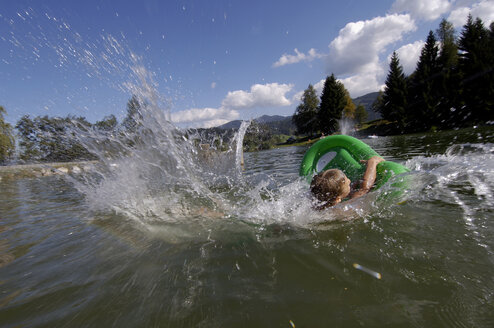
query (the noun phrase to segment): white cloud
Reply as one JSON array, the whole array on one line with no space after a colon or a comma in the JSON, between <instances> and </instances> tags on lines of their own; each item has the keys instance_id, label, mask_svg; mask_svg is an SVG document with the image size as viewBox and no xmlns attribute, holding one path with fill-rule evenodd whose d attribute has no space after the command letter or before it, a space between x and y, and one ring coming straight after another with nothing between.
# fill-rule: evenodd
<instances>
[{"instance_id":1,"label":"white cloud","mask_svg":"<svg viewBox=\"0 0 494 328\"><path fill-rule=\"evenodd\" d=\"M241 90L233 91L229 92L222 102L222 107L226 108L237 109L260 107L266 107L273 106L277 107L282 106L287 106L291 104L290 100L285 97L287 93L292 90L293 86L292 84L285 84L271 83L266 85L256 84L251 87L250 92Z\"/></svg>"},{"instance_id":2,"label":"white cloud","mask_svg":"<svg viewBox=\"0 0 494 328\"><path fill-rule=\"evenodd\" d=\"M296 48L294 49L295 55L285 54L282 55L278 61L273 64L273 67L280 67L285 65L298 63L302 61L304 61L309 62L314 60L314 59L323 57L323 55L317 53L315 49L313 48L310 49L307 54L302 53Z\"/></svg>"},{"instance_id":3,"label":"white cloud","mask_svg":"<svg viewBox=\"0 0 494 328\"><path fill-rule=\"evenodd\" d=\"M171 113L171 119L173 123L186 125L190 127L210 127L220 125L236 119L239 117L239 113L237 111L223 108L215 109L217 108L194 108L181 111Z\"/></svg>"},{"instance_id":4,"label":"white cloud","mask_svg":"<svg viewBox=\"0 0 494 328\"><path fill-rule=\"evenodd\" d=\"M353 98L364 94L368 92L372 92L380 89L386 72L385 68L387 64L381 61L379 57L387 50L387 47L401 40L404 34L415 30L416 26L413 20L409 14L402 15L394 14L368 20L349 23L340 31L338 36L329 45L330 51L327 62L327 73L334 73L338 76L343 76L340 80L345 86Z\"/></svg>"},{"instance_id":5,"label":"white cloud","mask_svg":"<svg viewBox=\"0 0 494 328\"><path fill-rule=\"evenodd\" d=\"M220 125L239 118L239 113L236 109L245 109L257 107L273 107L286 106L292 104L292 100L287 99L286 94L293 89L293 85L289 84L284 84L273 83L264 85L256 84L250 87L250 92L241 90L229 92L223 100L221 108L194 108L171 113L171 120L176 124L189 127L211 127Z\"/></svg>"},{"instance_id":6,"label":"white cloud","mask_svg":"<svg viewBox=\"0 0 494 328\"><path fill-rule=\"evenodd\" d=\"M460 28L466 23L468 15L471 14L474 18L478 17L482 19L482 20L487 28L493 20L494 22L494 2L491 0L485 0L474 3L470 6L460 6L453 10L449 15L448 19L456 28Z\"/></svg>"},{"instance_id":7,"label":"white cloud","mask_svg":"<svg viewBox=\"0 0 494 328\"><path fill-rule=\"evenodd\" d=\"M344 28L340 30L339 35L329 44L330 52L328 59L328 70L338 75L343 74L351 74L368 73L376 69L379 62L379 55L386 50L387 46L402 39L403 34L413 31L417 28L409 15L399 15L395 14L382 17L377 17L371 20L361 21L348 23Z\"/></svg>"},{"instance_id":8,"label":"white cloud","mask_svg":"<svg viewBox=\"0 0 494 328\"><path fill-rule=\"evenodd\" d=\"M325 79L323 79L321 80L314 85L314 89L315 88L317 94L320 95L322 94L322 91L324 87Z\"/></svg>"},{"instance_id":9,"label":"white cloud","mask_svg":"<svg viewBox=\"0 0 494 328\"><path fill-rule=\"evenodd\" d=\"M461 7L452 11L449 16L447 20L452 23L455 27L455 28L459 28L463 26L466 23L470 10L468 7Z\"/></svg>"},{"instance_id":10,"label":"white cloud","mask_svg":"<svg viewBox=\"0 0 494 328\"><path fill-rule=\"evenodd\" d=\"M403 67L404 73L409 76L414 71L424 45L424 41L419 40L413 43L405 45L396 50L400 63ZM390 62L391 54L388 58L388 63Z\"/></svg>"},{"instance_id":11,"label":"white cloud","mask_svg":"<svg viewBox=\"0 0 494 328\"><path fill-rule=\"evenodd\" d=\"M446 0L412 0L414 1L406 0L396 0L393 4L391 8L391 12L396 13L410 13L413 18L421 20L434 20L438 18L442 15L450 10L451 6L450 1Z\"/></svg>"},{"instance_id":12,"label":"white cloud","mask_svg":"<svg viewBox=\"0 0 494 328\"><path fill-rule=\"evenodd\" d=\"M351 76L340 80L345 86L345 87L349 92L351 97L354 98L368 93L377 91L382 89L383 87L382 81L384 80L385 72L381 65L377 65L373 70L356 75Z\"/></svg>"},{"instance_id":13,"label":"white cloud","mask_svg":"<svg viewBox=\"0 0 494 328\"><path fill-rule=\"evenodd\" d=\"M300 91L296 93L292 98L292 103L297 103L301 102L304 92L305 91Z\"/></svg>"},{"instance_id":14,"label":"white cloud","mask_svg":"<svg viewBox=\"0 0 494 328\"><path fill-rule=\"evenodd\" d=\"M360 74L354 75L340 80L346 87L352 97L357 97L367 93L374 92L378 90L382 90L384 86L383 82L388 71L391 54L389 55L386 62L382 62L372 63L365 67ZM405 74L410 74L414 71L424 43L423 41L417 41L413 43L405 45L396 50L397 53Z\"/></svg>"}]
</instances>

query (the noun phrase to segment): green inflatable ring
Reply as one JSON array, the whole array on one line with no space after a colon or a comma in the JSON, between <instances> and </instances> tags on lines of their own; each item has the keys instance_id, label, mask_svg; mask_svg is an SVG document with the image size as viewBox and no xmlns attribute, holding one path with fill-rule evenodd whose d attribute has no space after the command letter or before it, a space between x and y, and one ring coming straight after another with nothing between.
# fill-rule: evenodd
<instances>
[{"instance_id":1,"label":"green inflatable ring","mask_svg":"<svg viewBox=\"0 0 494 328\"><path fill-rule=\"evenodd\" d=\"M360 163L361 160L367 160L374 156L380 156L372 148L363 142L353 137L345 135L333 135L320 140L313 144L306 152L300 166L300 176L306 177L310 183L314 174L320 171L335 168L342 170L351 181L357 181L363 176L366 166ZM385 184L392 176L410 171L405 166L391 161L385 161L378 164L377 168L375 190ZM320 170L319 159L324 158L327 164ZM402 188L406 187L404 181L393 184L393 186Z\"/></svg>"}]
</instances>

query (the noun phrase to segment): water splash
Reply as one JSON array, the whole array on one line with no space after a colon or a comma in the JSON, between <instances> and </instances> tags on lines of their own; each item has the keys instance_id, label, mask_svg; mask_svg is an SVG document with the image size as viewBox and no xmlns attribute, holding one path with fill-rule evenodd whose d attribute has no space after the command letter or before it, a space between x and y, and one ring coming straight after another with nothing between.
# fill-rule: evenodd
<instances>
[{"instance_id":1,"label":"water splash","mask_svg":"<svg viewBox=\"0 0 494 328\"><path fill-rule=\"evenodd\" d=\"M418 156L408 161L407 165L417 172L415 186L418 193L414 195L414 201L432 202L437 201L450 206L460 207L462 214L464 224L481 246L486 247L485 240L489 240L493 236L488 236L490 229L483 229L492 223L489 213L494 205L494 199L492 191L494 190L494 144L475 144L468 143L464 144L456 144L449 147L444 154L427 157Z\"/></svg>"},{"instance_id":2,"label":"water splash","mask_svg":"<svg viewBox=\"0 0 494 328\"><path fill-rule=\"evenodd\" d=\"M88 85L94 84L95 79L129 97L134 96L140 107L131 129L122 125L114 133L80 129L76 131L81 143L100 159L89 174L75 176L71 179L85 197L92 211L118 212L152 230L150 223L169 223L186 222L192 227L198 220L219 218L259 224L289 224L306 227L336 219L348 219L371 216L376 213L375 193L354 205L344 207L353 214L338 215L337 211L317 212L312 209L307 184L298 179L297 170L300 161L293 153L291 158L271 158L263 160L272 164L261 168L250 165L253 173L242 173L242 141L249 123L244 121L236 135L225 137L217 135L207 136L196 130L181 130L170 122L170 109L172 104L155 80L156 74L144 64L145 60L129 49L123 36L101 35L99 39L88 41L72 30L69 24L48 15L44 18L55 22L53 31L40 31L32 35L33 47L19 40L19 35L12 34L10 39L18 51L30 64L45 60L44 51L55 51L58 59L56 66L61 72L68 72L74 65L86 67L87 75L82 82ZM433 198L460 206L465 214L465 222L480 234L483 220L478 218L478 212L494 206L491 162L491 150L476 146L461 145L449 149L445 154L431 157L417 157L407 163L417 180L425 179L427 185L417 185L416 189ZM344 119L339 122L342 134L351 134L353 127L351 121ZM24 15L23 24L35 25L35 12ZM279 177L284 165L290 169L289 179L280 182ZM481 165L471 166L470 153L480 157ZM474 205L469 193L482 200L482 206ZM422 194L411 194L412 201L422 200ZM210 149L201 149L200 144L208 144ZM474 147L471 153L467 147Z\"/></svg>"},{"instance_id":3,"label":"water splash","mask_svg":"<svg viewBox=\"0 0 494 328\"><path fill-rule=\"evenodd\" d=\"M352 135L353 131L354 133L354 128L355 124L354 124L353 120L352 120L348 118L343 118L340 120L338 120L338 122L340 129L341 134L346 135Z\"/></svg>"},{"instance_id":4,"label":"water splash","mask_svg":"<svg viewBox=\"0 0 494 328\"><path fill-rule=\"evenodd\" d=\"M251 122L249 121L242 121L241 125L238 131L236 138L236 167L239 175L241 171L244 164L243 149L243 140L246 132Z\"/></svg>"}]
</instances>

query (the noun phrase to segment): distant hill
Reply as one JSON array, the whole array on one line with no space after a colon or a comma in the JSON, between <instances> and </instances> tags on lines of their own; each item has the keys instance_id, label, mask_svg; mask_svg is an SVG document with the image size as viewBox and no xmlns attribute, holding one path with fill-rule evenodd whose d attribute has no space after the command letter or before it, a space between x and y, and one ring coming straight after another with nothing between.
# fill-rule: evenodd
<instances>
[{"instance_id":1,"label":"distant hill","mask_svg":"<svg viewBox=\"0 0 494 328\"><path fill-rule=\"evenodd\" d=\"M352 99L355 105L357 106L361 103L365 108L368 114L368 116L367 120L370 121L374 120L379 119L381 118L381 114L377 112L373 111L372 106L379 94L379 92L373 92L368 94Z\"/></svg>"},{"instance_id":2,"label":"distant hill","mask_svg":"<svg viewBox=\"0 0 494 328\"><path fill-rule=\"evenodd\" d=\"M296 129L294 125L291 120L293 116L268 115L264 115L260 117L253 120L257 121L256 122L265 124L269 126L275 133L280 134L290 135L294 134ZM368 121L375 120L381 118L381 114L372 110L372 105L377 98L380 92L374 92L352 99L356 106L357 105L362 104L365 108L368 113ZM243 121L239 120L232 121L217 127L217 128L225 130L234 129L238 129Z\"/></svg>"},{"instance_id":3,"label":"distant hill","mask_svg":"<svg viewBox=\"0 0 494 328\"><path fill-rule=\"evenodd\" d=\"M234 120L219 126L217 128L226 130L231 129L238 129L240 126L242 121L240 120Z\"/></svg>"},{"instance_id":4,"label":"distant hill","mask_svg":"<svg viewBox=\"0 0 494 328\"><path fill-rule=\"evenodd\" d=\"M272 116L268 115L264 115L260 117L255 119L257 122L262 123L268 123L272 122L285 120L287 118L286 116L274 115ZM291 116L290 117L291 119Z\"/></svg>"},{"instance_id":5,"label":"distant hill","mask_svg":"<svg viewBox=\"0 0 494 328\"><path fill-rule=\"evenodd\" d=\"M295 133L295 127L291 120L293 116L286 116L274 115L272 116L268 115L264 115L260 117L253 120L259 123L265 124L271 128L276 134L281 134L290 135ZM234 120L218 127L220 129L228 130L229 129L237 129L240 127L242 120Z\"/></svg>"},{"instance_id":6,"label":"distant hill","mask_svg":"<svg viewBox=\"0 0 494 328\"><path fill-rule=\"evenodd\" d=\"M292 135L295 134L296 128L295 126L292 122L292 116L285 117L283 116L277 116L280 119L269 121L265 121L264 124L268 125L274 132L276 134ZM262 117L260 118L265 118L266 115Z\"/></svg>"}]
</instances>

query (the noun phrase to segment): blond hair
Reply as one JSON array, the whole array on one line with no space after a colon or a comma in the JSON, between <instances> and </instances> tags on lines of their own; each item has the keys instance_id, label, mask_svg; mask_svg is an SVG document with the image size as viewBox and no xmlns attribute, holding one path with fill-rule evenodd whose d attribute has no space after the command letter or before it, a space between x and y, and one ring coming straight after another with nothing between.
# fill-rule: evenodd
<instances>
[{"instance_id":1,"label":"blond hair","mask_svg":"<svg viewBox=\"0 0 494 328\"><path fill-rule=\"evenodd\" d=\"M321 172L314 177L311 183L310 187L311 191L317 199L323 203L316 208L323 209L330 206L334 206L336 204L336 200L342 193L345 180L346 176L341 170L335 169L331 169Z\"/></svg>"}]
</instances>

